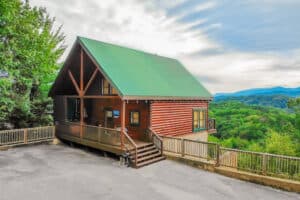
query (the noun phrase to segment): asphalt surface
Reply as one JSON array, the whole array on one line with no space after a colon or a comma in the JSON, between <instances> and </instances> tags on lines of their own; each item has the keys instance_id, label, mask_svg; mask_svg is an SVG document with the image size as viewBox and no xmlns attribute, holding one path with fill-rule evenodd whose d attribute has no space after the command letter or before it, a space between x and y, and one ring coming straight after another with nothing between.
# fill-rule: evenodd
<instances>
[{"instance_id":1,"label":"asphalt surface","mask_svg":"<svg viewBox=\"0 0 300 200\"><path fill-rule=\"evenodd\" d=\"M5 151L0 151L0 200L69 200L121 199L136 200L157 199L161 200L168 199L174 199L187 200L191 199L200 200L241 200L291 200L300 199L300 194L286 192L263 186L233 179L216 174L194 168L172 161L166 160L140 169L136 169L120 166L118 160L105 157L98 153L89 152L78 148L73 148L61 145L38 145L32 146L15 148Z\"/></svg>"}]
</instances>

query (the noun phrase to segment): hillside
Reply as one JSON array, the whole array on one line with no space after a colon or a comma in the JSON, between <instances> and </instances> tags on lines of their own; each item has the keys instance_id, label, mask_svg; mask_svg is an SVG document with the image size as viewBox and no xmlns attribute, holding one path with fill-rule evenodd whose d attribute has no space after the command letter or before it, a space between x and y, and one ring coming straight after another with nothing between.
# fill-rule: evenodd
<instances>
[{"instance_id":1,"label":"hillside","mask_svg":"<svg viewBox=\"0 0 300 200\"><path fill-rule=\"evenodd\" d=\"M211 103L210 108L210 117L215 118L217 123L217 127L218 133L210 136L209 140L215 142L221 143L223 146L247 150L267 152L294 156L295 155L300 156L300 116L293 113L289 113L283 110L270 107L247 105L242 103L230 101L225 101L217 103Z\"/></svg>"}]
</instances>

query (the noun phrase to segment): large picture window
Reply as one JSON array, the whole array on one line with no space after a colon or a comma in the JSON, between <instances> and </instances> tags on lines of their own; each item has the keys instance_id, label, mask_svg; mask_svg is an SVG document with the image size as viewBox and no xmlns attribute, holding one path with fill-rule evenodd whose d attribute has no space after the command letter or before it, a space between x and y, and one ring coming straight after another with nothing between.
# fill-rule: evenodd
<instances>
[{"instance_id":1,"label":"large picture window","mask_svg":"<svg viewBox=\"0 0 300 200\"><path fill-rule=\"evenodd\" d=\"M206 129L206 112L208 112L204 109L194 109L193 112L193 132L196 132Z\"/></svg>"},{"instance_id":2,"label":"large picture window","mask_svg":"<svg viewBox=\"0 0 300 200\"><path fill-rule=\"evenodd\" d=\"M130 125L135 126L139 126L140 122L140 112L138 111L131 111L130 114Z\"/></svg>"}]
</instances>

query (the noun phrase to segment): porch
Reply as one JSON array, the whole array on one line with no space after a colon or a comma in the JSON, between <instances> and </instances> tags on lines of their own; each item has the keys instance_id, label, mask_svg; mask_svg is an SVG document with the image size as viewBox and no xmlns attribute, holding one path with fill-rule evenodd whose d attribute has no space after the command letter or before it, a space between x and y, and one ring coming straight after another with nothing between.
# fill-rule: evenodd
<instances>
[{"instance_id":1,"label":"porch","mask_svg":"<svg viewBox=\"0 0 300 200\"><path fill-rule=\"evenodd\" d=\"M56 125L56 136L63 140L76 143L104 151L110 152L120 156L128 153L134 167L138 168L152 163L164 159L163 154L162 139L157 135L149 130L144 135L143 140L139 139L133 139L124 131L123 133L121 130L95 126L89 125L81 125L80 123L66 122L58 122Z\"/></svg>"}]
</instances>

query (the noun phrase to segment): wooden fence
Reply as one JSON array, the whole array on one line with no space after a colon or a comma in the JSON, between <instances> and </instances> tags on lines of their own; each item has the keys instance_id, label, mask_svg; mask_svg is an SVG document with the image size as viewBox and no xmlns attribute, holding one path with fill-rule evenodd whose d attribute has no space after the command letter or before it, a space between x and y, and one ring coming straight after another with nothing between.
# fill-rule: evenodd
<instances>
[{"instance_id":1,"label":"wooden fence","mask_svg":"<svg viewBox=\"0 0 300 200\"><path fill-rule=\"evenodd\" d=\"M23 129L5 130L0 131L0 146L14 146L26 144L30 144L35 143L48 141L53 140L53 139L55 135L55 127L53 126L48 126L44 127L28 128Z\"/></svg>"},{"instance_id":2,"label":"wooden fence","mask_svg":"<svg viewBox=\"0 0 300 200\"><path fill-rule=\"evenodd\" d=\"M163 137L163 146L164 152L169 153L175 154L182 157L190 157L198 159L212 161L217 166L222 166L232 168L239 170L263 175L272 176L291 179L300 181L300 158L280 155L247 151L225 148L220 147L219 145L215 143L205 142L194 140L180 138L168 137Z\"/></svg>"},{"instance_id":3,"label":"wooden fence","mask_svg":"<svg viewBox=\"0 0 300 200\"><path fill-rule=\"evenodd\" d=\"M187 156L191 157L204 159L209 160L216 160L218 155L218 145L215 143L205 142L194 140L181 138L167 137L163 137L163 151L181 155L182 157Z\"/></svg>"},{"instance_id":4,"label":"wooden fence","mask_svg":"<svg viewBox=\"0 0 300 200\"><path fill-rule=\"evenodd\" d=\"M263 153L248 151L239 150L226 148L220 148L219 165L238 169L239 170L246 171L259 174L279 177L283 178L287 178L296 180L300 180L300 157L293 157L273 154Z\"/></svg>"}]
</instances>

